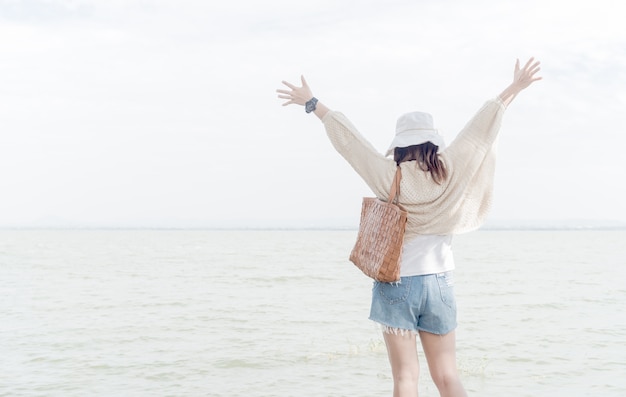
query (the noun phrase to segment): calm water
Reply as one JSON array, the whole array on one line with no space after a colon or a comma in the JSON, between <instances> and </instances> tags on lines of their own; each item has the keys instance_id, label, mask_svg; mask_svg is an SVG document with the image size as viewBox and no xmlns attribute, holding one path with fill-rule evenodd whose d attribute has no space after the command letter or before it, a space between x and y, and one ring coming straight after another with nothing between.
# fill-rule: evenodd
<instances>
[{"instance_id":1,"label":"calm water","mask_svg":"<svg viewBox=\"0 0 626 397\"><path fill-rule=\"evenodd\" d=\"M389 396L392 386L385 348L378 327L368 320L371 283L346 260L355 236L354 231L0 231L0 396ZM456 286L459 311L458 353L463 382L471 396L626 396L626 231L483 231L457 237L454 244L457 264ZM420 350L422 369L421 396L437 396Z\"/></svg>"}]
</instances>

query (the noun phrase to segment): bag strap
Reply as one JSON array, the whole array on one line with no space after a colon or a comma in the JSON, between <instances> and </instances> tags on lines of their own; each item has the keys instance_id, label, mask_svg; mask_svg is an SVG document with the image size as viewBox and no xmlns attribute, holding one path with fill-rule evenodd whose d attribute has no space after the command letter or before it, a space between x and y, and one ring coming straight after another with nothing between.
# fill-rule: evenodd
<instances>
[{"instance_id":1,"label":"bag strap","mask_svg":"<svg viewBox=\"0 0 626 397\"><path fill-rule=\"evenodd\" d=\"M399 200L400 190L400 184L402 176L401 175L401 168L398 164L396 171L393 182L391 188L388 202L393 203L395 198L396 204L397 204Z\"/></svg>"}]
</instances>

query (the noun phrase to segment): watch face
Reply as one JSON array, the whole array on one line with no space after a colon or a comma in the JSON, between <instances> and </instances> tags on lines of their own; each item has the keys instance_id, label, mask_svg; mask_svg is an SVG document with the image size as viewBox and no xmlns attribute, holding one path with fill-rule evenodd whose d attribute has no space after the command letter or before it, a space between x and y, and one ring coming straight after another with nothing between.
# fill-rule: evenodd
<instances>
[{"instance_id":1,"label":"watch face","mask_svg":"<svg viewBox=\"0 0 626 397\"><path fill-rule=\"evenodd\" d=\"M317 99L316 98L312 98L312 99L306 102L305 106L305 110L308 114L309 113L315 110L316 108Z\"/></svg>"}]
</instances>

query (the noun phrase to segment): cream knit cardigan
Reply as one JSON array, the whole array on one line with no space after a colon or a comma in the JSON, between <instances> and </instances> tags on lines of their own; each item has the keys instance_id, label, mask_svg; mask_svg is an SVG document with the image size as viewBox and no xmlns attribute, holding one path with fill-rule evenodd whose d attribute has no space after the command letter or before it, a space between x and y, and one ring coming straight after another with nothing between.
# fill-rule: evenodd
<instances>
[{"instance_id":1,"label":"cream knit cardigan","mask_svg":"<svg viewBox=\"0 0 626 397\"><path fill-rule=\"evenodd\" d=\"M402 177L399 202L409 212L405 235L405 241L419 234L444 235L463 233L476 229L483 223L491 206L493 191L497 137L505 107L501 99L497 98L488 101L465 126L450 145L439 154L448 172L448 177L440 186L431 178L430 173L420 169L415 161L401 163ZM322 119L328 136L336 150L344 157L372 190L377 197L383 200L387 200L396 169L395 161L382 155L365 139L342 113L329 111Z\"/></svg>"}]
</instances>

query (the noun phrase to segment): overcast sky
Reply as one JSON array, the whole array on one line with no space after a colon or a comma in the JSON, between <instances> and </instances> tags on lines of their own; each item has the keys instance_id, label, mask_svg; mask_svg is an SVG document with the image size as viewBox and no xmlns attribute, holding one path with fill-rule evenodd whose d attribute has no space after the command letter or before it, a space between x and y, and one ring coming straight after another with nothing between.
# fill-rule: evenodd
<instances>
[{"instance_id":1,"label":"overcast sky","mask_svg":"<svg viewBox=\"0 0 626 397\"><path fill-rule=\"evenodd\" d=\"M507 110L501 131L496 178L495 202L490 222L525 220L553 221L600 220L626 222L626 35L619 1L530 0L526 1L351 1L233 0L229 1L179 0L0 0L0 227L60 226L163 227L357 226L362 196L371 192L328 142L320 121L299 107L283 107L275 92L283 79L295 82L304 74L317 97L332 108L343 112L380 151L385 151L393 136L397 115L414 110L429 111L448 143L486 99L496 96L510 82L515 59L534 56L542 62L542 80L523 92Z\"/></svg>"}]
</instances>

